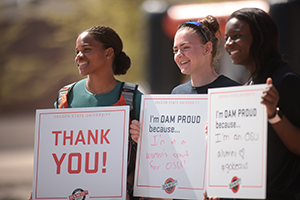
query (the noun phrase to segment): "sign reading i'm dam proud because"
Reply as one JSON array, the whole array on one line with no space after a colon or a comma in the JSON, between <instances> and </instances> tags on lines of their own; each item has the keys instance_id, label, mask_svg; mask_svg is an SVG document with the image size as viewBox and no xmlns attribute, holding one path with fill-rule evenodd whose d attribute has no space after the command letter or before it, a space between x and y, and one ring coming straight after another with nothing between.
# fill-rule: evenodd
<instances>
[{"instance_id":1,"label":"sign reading i'm dam proud because","mask_svg":"<svg viewBox=\"0 0 300 200\"><path fill-rule=\"evenodd\" d=\"M52 109L36 110L35 146L33 182L32 199L66 199L70 200L77 199L126 199L126 189L128 142L129 106L113 106L109 107L78 108L58 109Z\"/></svg>"},{"instance_id":2,"label":"sign reading i'm dam proud because","mask_svg":"<svg viewBox=\"0 0 300 200\"><path fill-rule=\"evenodd\" d=\"M245 86L230 87L213 89L209 89L209 105L208 110L209 114L208 125L208 160L207 173L208 195L226 198L251 198L262 199L266 197L266 162L267 140L267 115L265 106L261 102L261 95L266 86L265 83L261 85Z\"/></svg>"},{"instance_id":3,"label":"sign reading i'm dam proud because","mask_svg":"<svg viewBox=\"0 0 300 200\"><path fill-rule=\"evenodd\" d=\"M143 95L142 99L140 121L142 127L140 135L137 156L134 195L139 196L168 198L191 199L201 199L205 190L206 142L205 125L207 121L207 95Z\"/></svg>"}]
</instances>

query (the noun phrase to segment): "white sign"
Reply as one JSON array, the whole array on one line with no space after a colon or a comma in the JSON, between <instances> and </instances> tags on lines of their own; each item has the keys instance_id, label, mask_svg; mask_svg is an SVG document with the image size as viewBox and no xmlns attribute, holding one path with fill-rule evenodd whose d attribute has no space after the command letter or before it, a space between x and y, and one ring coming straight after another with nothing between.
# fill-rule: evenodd
<instances>
[{"instance_id":1,"label":"white sign","mask_svg":"<svg viewBox=\"0 0 300 200\"><path fill-rule=\"evenodd\" d=\"M203 191L205 190L206 142L205 126L207 121L207 95L143 95L142 100L140 121L142 129L140 134L138 146L134 191L134 196L171 198L190 199L199 199L203 198Z\"/></svg>"},{"instance_id":2,"label":"white sign","mask_svg":"<svg viewBox=\"0 0 300 200\"><path fill-rule=\"evenodd\" d=\"M129 106L113 106L111 107L77 108L59 109L45 109L36 111L35 148L34 161L33 190L32 195L33 199L66 199L70 200L75 199L113 199L126 199L127 156L128 142Z\"/></svg>"},{"instance_id":3,"label":"white sign","mask_svg":"<svg viewBox=\"0 0 300 200\"><path fill-rule=\"evenodd\" d=\"M254 85L252 86L243 86L214 89L209 89L209 99L208 152L208 172L207 176L208 192L208 196L213 196L227 198L266 198L266 162L267 140L267 113L264 105L260 103L262 93L266 85Z\"/></svg>"}]
</instances>

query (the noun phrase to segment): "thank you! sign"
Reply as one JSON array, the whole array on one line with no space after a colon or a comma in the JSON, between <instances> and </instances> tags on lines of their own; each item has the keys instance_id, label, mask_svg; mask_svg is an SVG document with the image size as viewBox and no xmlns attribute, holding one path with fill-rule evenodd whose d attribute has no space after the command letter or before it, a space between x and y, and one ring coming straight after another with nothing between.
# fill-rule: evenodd
<instances>
[{"instance_id":1,"label":"thank you! sign","mask_svg":"<svg viewBox=\"0 0 300 200\"><path fill-rule=\"evenodd\" d=\"M207 121L207 95L143 95L141 106L141 110L140 121L142 129L140 135L136 163L136 169L134 195L138 196L167 198L192 199L202 199L205 188L206 135L205 132L205 125Z\"/></svg>"},{"instance_id":2,"label":"thank you! sign","mask_svg":"<svg viewBox=\"0 0 300 200\"><path fill-rule=\"evenodd\" d=\"M113 107L78 108L58 109L52 109L36 110L35 145L33 183L33 199L66 199L71 200L76 199L126 199L126 183L128 138L129 110L129 106L117 106Z\"/></svg>"},{"instance_id":3,"label":"thank you! sign","mask_svg":"<svg viewBox=\"0 0 300 200\"><path fill-rule=\"evenodd\" d=\"M209 89L209 103L208 144L207 181L208 187L207 191L209 196L214 196L226 198L257 198L262 199L266 197L266 162L267 140L267 113L264 105L260 103L262 93L266 85L256 85L252 86L243 86L214 89Z\"/></svg>"}]
</instances>

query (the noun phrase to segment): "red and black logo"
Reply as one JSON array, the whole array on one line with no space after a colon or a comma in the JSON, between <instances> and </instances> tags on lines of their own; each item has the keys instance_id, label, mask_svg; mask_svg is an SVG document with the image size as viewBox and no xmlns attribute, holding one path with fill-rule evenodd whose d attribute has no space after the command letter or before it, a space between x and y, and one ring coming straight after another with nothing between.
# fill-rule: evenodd
<instances>
[{"instance_id":1,"label":"red and black logo","mask_svg":"<svg viewBox=\"0 0 300 200\"><path fill-rule=\"evenodd\" d=\"M232 179L230 185L229 183L229 188L235 193L237 193L239 189L241 183L241 179L238 179L235 175Z\"/></svg>"},{"instance_id":2,"label":"red and black logo","mask_svg":"<svg viewBox=\"0 0 300 200\"><path fill-rule=\"evenodd\" d=\"M80 189L82 188L78 188L76 189L71 193L73 194L68 197L69 199L70 200L85 200L86 196L87 194L88 196L88 191L86 190Z\"/></svg>"},{"instance_id":3,"label":"red and black logo","mask_svg":"<svg viewBox=\"0 0 300 200\"><path fill-rule=\"evenodd\" d=\"M178 181L171 178L168 178L162 186L162 189L165 190L166 193L170 194L174 192L175 188L178 183L176 182Z\"/></svg>"}]
</instances>

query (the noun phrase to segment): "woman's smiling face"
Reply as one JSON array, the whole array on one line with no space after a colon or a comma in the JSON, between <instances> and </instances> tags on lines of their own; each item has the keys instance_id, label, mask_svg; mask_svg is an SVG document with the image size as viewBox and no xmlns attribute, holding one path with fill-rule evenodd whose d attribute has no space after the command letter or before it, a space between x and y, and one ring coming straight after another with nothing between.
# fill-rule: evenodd
<instances>
[{"instance_id":1,"label":"woman's smiling face","mask_svg":"<svg viewBox=\"0 0 300 200\"><path fill-rule=\"evenodd\" d=\"M76 44L75 55L76 53L75 60L75 61L78 66L79 71L82 76L85 76L94 73L100 73L107 68L105 65L107 61L106 56L106 49L104 49L103 44L93 39L91 35L87 32L83 32L77 39Z\"/></svg>"},{"instance_id":2,"label":"woman's smiling face","mask_svg":"<svg viewBox=\"0 0 300 200\"><path fill-rule=\"evenodd\" d=\"M179 68L180 68L182 74L191 75L197 71L201 65L203 61L203 55L202 57L204 50L204 46L201 41L199 36L194 30L188 29L184 29L177 31L177 32L174 38L174 44L173 48L174 54L174 60Z\"/></svg>"},{"instance_id":3,"label":"woman's smiling face","mask_svg":"<svg viewBox=\"0 0 300 200\"><path fill-rule=\"evenodd\" d=\"M250 29L249 25L244 21L236 18L231 18L227 23L225 29L225 42L224 47L225 49L229 54L232 60L233 64L238 65L243 65L247 67L249 71L251 71L253 64L253 60L251 55L250 54L250 48L253 40Z\"/></svg>"}]
</instances>

